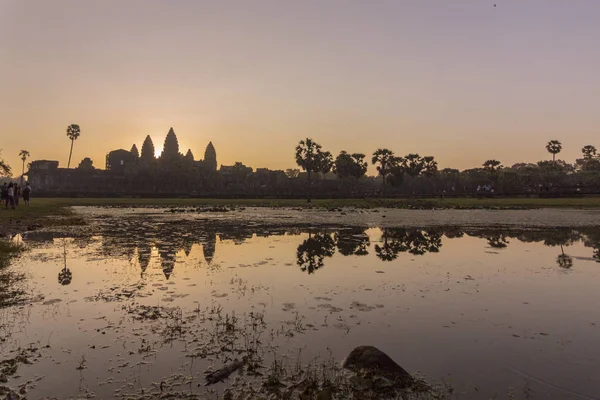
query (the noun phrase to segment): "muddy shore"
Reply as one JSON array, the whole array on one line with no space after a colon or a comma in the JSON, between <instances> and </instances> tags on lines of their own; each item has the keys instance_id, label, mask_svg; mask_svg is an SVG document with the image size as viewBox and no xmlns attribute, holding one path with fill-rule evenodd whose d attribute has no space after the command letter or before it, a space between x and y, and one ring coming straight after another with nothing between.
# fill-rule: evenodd
<instances>
[{"instance_id":1,"label":"muddy shore","mask_svg":"<svg viewBox=\"0 0 600 400\"><path fill-rule=\"evenodd\" d=\"M444 226L469 227L508 227L531 228L564 227L589 227L600 226L600 210L550 209L520 210L413 210L382 208L368 210L349 208L321 209L249 207L243 208L199 209L191 207L176 208L164 207L141 208L85 207L73 207L72 210L78 215L84 218L100 218L110 213L111 217L118 215L128 216L135 215L146 215L155 218L173 220L189 219L196 220L213 220L236 223L268 225L298 225L333 226L348 225L360 227L421 227Z\"/></svg>"}]
</instances>

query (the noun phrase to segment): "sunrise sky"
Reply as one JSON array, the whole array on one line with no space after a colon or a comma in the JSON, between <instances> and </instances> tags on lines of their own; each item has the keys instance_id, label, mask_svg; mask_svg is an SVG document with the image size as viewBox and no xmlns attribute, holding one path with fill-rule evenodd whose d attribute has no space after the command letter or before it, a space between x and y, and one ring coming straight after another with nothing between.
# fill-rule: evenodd
<instances>
[{"instance_id":1,"label":"sunrise sky","mask_svg":"<svg viewBox=\"0 0 600 400\"><path fill-rule=\"evenodd\" d=\"M209 140L215 144L220 165L241 161L250 167L294 168L293 152L298 140L310 136L336 155L341 150L371 154L377 147L387 147L402 155L412 152L435 156L442 167L469 168L495 157L505 165L550 158L544 147L548 139L561 139L565 150L558 157L572 162L585 144L600 145L600 0L167 0L0 0L0 145L5 159L20 173L19 149L29 149L33 159L56 159L65 167L70 147L65 131L68 124L78 123L83 133L75 145L72 165L88 155L102 169L107 151L139 145L149 133L159 149L170 126L174 127L183 153L189 148L200 159Z\"/></svg>"}]
</instances>

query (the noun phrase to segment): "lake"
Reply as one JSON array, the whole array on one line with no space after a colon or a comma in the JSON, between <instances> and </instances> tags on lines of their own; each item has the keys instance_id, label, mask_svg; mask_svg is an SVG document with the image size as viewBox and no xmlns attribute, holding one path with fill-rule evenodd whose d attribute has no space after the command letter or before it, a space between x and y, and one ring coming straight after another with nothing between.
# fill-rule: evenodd
<instances>
[{"instance_id":1,"label":"lake","mask_svg":"<svg viewBox=\"0 0 600 400\"><path fill-rule=\"evenodd\" d=\"M190 396L217 398L238 378L236 374L216 385L204 387L204 370L220 367L246 351L261 355L266 370L273 361L294 365L322 360L340 361L357 345L373 345L382 350L408 371L453 388L452 399L515 398L565 399L600 399L600 312L600 229L592 226L461 226L430 221L425 226L384 224L347 225L343 216L325 222L298 218L299 210L272 219L236 218L223 211L189 213L151 209L97 210L88 213L91 225L78 229L28 232L14 239L31 247L11 268L26 272L26 288L33 298L27 305L2 309L0 351L8 358L19 346L32 364L21 364L9 381L11 387L27 386L28 398L151 398L148 393L172 389Z\"/></svg>"}]
</instances>

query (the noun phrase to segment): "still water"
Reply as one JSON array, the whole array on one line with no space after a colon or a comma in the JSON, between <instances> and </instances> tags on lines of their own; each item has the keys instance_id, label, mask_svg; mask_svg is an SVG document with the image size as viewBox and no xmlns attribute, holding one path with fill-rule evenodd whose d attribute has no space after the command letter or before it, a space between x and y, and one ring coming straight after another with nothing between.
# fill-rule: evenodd
<instances>
[{"instance_id":1,"label":"still water","mask_svg":"<svg viewBox=\"0 0 600 400\"><path fill-rule=\"evenodd\" d=\"M117 220L106 217L80 232L30 232L21 239L33 249L19 259L14 267L27 273L27 289L35 299L26 306L2 310L3 356L16 346L38 349L35 363L19 367L18 375L9 382L14 386L28 382L28 398L111 398L140 393L161 383L197 394L206 393L202 373L210 366L218 367L228 360L227 347L259 342L262 353L292 362L324 358L342 359L357 345L373 345L383 350L407 370L437 382L448 381L458 399L518 398L563 399L600 399L600 229L587 228L571 229L389 228L285 226L169 219L130 215ZM243 333L237 342L221 343L217 321L233 319ZM230 381L209 388L215 398Z\"/></svg>"}]
</instances>

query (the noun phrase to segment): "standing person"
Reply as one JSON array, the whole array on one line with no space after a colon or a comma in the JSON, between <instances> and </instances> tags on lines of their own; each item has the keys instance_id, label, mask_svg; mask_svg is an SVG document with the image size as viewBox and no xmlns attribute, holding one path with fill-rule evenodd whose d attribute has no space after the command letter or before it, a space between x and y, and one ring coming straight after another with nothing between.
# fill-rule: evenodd
<instances>
[{"instance_id":1,"label":"standing person","mask_svg":"<svg viewBox=\"0 0 600 400\"><path fill-rule=\"evenodd\" d=\"M9 202L10 204L12 209L15 209L14 196L14 186L12 182L8 185L7 196L7 198L5 204L5 209L9 208L8 207Z\"/></svg>"},{"instance_id":2,"label":"standing person","mask_svg":"<svg viewBox=\"0 0 600 400\"><path fill-rule=\"evenodd\" d=\"M21 187L17 184L15 182L14 189L14 202L15 206L18 206L20 197L21 195Z\"/></svg>"},{"instance_id":3,"label":"standing person","mask_svg":"<svg viewBox=\"0 0 600 400\"><path fill-rule=\"evenodd\" d=\"M25 188L23 190L23 198L26 205L28 206L30 205L30 201L31 187L29 183L30 182L26 182Z\"/></svg>"},{"instance_id":4,"label":"standing person","mask_svg":"<svg viewBox=\"0 0 600 400\"><path fill-rule=\"evenodd\" d=\"M5 203L8 201L8 187L6 182L5 181L0 190L0 205L2 202Z\"/></svg>"}]
</instances>

